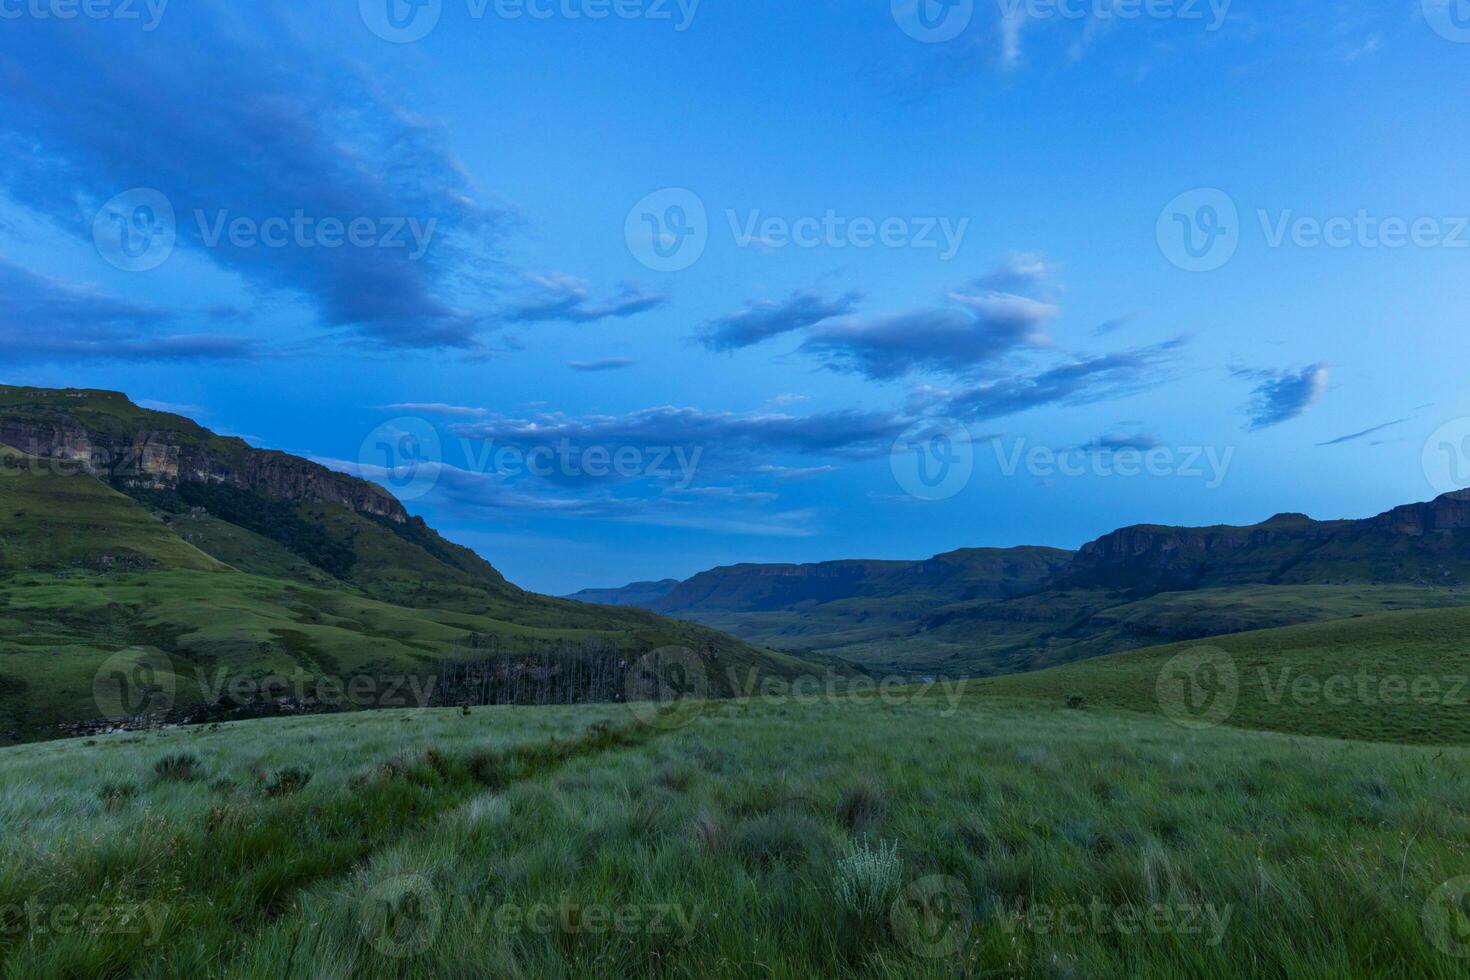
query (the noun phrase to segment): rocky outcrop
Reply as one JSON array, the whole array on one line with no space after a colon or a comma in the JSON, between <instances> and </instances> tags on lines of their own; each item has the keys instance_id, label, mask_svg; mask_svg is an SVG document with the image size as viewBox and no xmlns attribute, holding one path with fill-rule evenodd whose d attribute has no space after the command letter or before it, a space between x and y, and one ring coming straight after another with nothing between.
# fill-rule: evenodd
<instances>
[{"instance_id":1,"label":"rocky outcrop","mask_svg":"<svg viewBox=\"0 0 1470 980\"><path fill-rule=\"evenodd\" d=\"M66 462L114 484L130 488L173 489L181 483L224 483L268 497L307 503L333 503L404 524L409 518L399 501L376 485L286 453L254 449L242 440L220 438L202 429L180 429L167 425L139 426L137 432L107 431L65 418L30 418L0 415L0 442L36 457Z\"/></svg>"},{"instance_id":2,"label":"rocky outcrop","mask_svg":"<svg viewBox=\"0 0 1470 980\"><path fill-rule=\"evenodd\" d=\"M1458 491L1425 503L1406 505L1366 520L1315 521L1301 514L1282 514L1256 526L1189 528L1144 525L1120 529L1082 547L1072 565L1057 579L1060 586L1114 588L1151 592L1245 583L1336 584L1345 582L1439 584L1470 581L1470 536L1458 534L1470 530L1470 491Z\"/></svg>"},{"instance_id":3,"label":"rocky outcrop","mask_svg":"<svg viewBox=\"0 0 1470 980\"><path fill-rule=\"evenodd\" d=\"M1397 534L1415 536L1470 529L1470 490L1463 490L1444 495L1428 503L1406 505L1394 509L1372 520L1373 526Z\"/></svg>"}]
</instances>

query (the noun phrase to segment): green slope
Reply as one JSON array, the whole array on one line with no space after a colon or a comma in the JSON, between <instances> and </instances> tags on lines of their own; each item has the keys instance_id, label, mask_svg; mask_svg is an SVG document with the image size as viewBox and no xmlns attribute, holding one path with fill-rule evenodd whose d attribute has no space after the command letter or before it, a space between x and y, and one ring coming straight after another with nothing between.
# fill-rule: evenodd
<instances>
[{"instance_id":1,"label":"green slope","mask_svg":"<svg viewBox=\"0 0 1470 980\"><path fill-rule=\"evenodd\" d=\"M1244 633L1105 656L1038 672L972 682L970 694L982 698L1022 697L1059 705L1076 695L1089 707L1176 714L1188 721L1199 717L1233 726L1298 734L1392 742L1447 744L1470 741L1470 609L1456 608L1389 613ZM1199 700L1182 703L1170 677L1197 680ZM1216 720L1207 713L1217 703L1225 713Z\"/></svg>"},{"instance_id":2,"label":"green slope","mask_svg":"<svg viewBox=\"0 0 1470 980\"><path fill-rule=\"evenodd\" d=\"M87 570L161 567L213 571L222 569L221 563L184 541L134 500L71 468L25 454L6 446L0 446L0 572L45 570L63 572Z\"/></svg>"},{"instance_id":3,"label":"green slope","mask_svg":"<svg viewBox=\"0 0 1470 980\"><path fill-rule=\"evenodd\" d=\"M376 488L291 457L270 458L251 488L231 483L217 456L189 457L193 469L160 465L188 449L214 454L216 436L180 418L176 427L181 443L152 441L145 482L84 460L43 458L6 449L0 474L0 742L57 734L60 725L97 721L104 713L93 685L104 666L151 674L171 687L168 717L178 718L219 700L225 683L257 684L267 676L292 679L286 691L226 698L227 707L286 697L307 708L381 705L378 692L396 679L440 682L460 664L494 661L498 673L546 684L596 671L600 696L622 695L621 676L648 651L686 647L703 660L710 694L730 694L749 677L825 674L826 668L755 647L703 626L667 619L640 609L618 609L538 596L518 589L478 555L441 537ZM61 427L63 452L125 435L134 424L159 425L159 418L109 394L0 389L0 422L36 435L39 418ZM323 700L320 681L371 681L350 699ZM532 683L517 683L509 697L553 697ZM266 492L293 487L333 499L291 499Z\"/></svg>"}]
</instances>

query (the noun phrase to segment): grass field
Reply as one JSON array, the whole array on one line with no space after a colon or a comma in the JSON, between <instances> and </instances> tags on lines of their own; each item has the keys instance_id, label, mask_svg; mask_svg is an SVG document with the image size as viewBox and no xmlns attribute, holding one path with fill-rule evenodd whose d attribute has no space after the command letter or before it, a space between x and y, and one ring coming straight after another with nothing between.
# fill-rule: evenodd
<instances>
[{"instance_id":1,"label":"grass field","mask_svg":"<svg viewBox=\"0 0 1470 980\"><path fill-rule=\"evenodd\" d=\"M1470 922L1459 903L1470 878L1470 751L1179 724L1161 715L1105 707L1097 686L1083 708L1067 708L1050 686L1023 696L984 683L955 698L939 688L686 704L686 711L651 715L647 705L395 712L267 721L15 747L0 753L0 814L8 831L0 851L0 970L5 976L618 977L889 977L1464 976ZM1131 709L1143 709L1157 679L1140 668Z\"/></svg>"},{"instance_id":2,"label":"grass field","mask_svg":"<svg viewBox=\"0 0 1470 980\"><path fill-rule=\"evenodd\" d=\"M1025 698L1058 705L1077 695L1089 706L1155 713L1168 710L1182 718L1296 734L1423 744L1470 744L1470 608L1397 612L1216 637L1202 641L1116 654L1038 672L975 681L969 691L978 697Z\"/></svg>"}]
</instances>

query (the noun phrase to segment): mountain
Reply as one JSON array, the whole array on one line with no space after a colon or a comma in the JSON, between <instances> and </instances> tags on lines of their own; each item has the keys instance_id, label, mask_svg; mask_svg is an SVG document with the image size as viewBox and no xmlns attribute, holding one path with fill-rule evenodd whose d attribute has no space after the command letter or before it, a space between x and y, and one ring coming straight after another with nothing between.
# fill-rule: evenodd
<instances>
[{"instance_id":1,"label":"mountain","mask_svg":"<svg viewBox=\"0 0 1470 980\"><path fill-rule=\"evenodd\" d=\"M660 581L636 582L620 588L587 589L565 597L570 600L586 603L619 606L647 607L662 598L680 584L679 579L665 579Z\"/></svg>"},{"instance_id":2,"label":"mountain","mask_svg":"<svg viewBox=\"0 0 1470 980\"><path fill-rule=\"evenodd\" d=\"M622 590L590 590L590 594L612 594L621 602L640 605L659 613L711 625L759 643L783 649L845 656L857 644L910 633L927 617L957 604L987 603L1037 590L1070 561L1072 553L1050 548L983 549L963 549L919 561L849 560L810 564L743 564L705 571L640 603L639 597L648 591L636 585Z\"/></svg>"},{"instance_id":3,"label":"mountain","mask_svg":"<svg viewBox=\"0 0 1470 980\"><path fill-rule=\"evenodd\" d=\"M228 708L275 711L282 700L264 694L222 699L226 682L288 678L293 709L330 707L321 694L324 681L367 680L352 707L382 703L376 692L408 676L431 682L438 700L469 700L498 691L512 699L621 698L625 676L644 653L671 647L693 650L710 694L730 693L755 674L788 677L824 672L823 668L747 644L711 629L632 608L593 605L537 595L517 588L480 556L443 538L384 489L286 453L255 449L241 440L222 437L181 416L141 408L116 392L0 387L0 741L57 733L57 726L99 719L98 672L122 656L124 673L143 673L169 689L169 710L175 718Z\"/></svg>"},{"instance_id":4,"label":"mountain","mask_svg":"<svg viewBox=\"0 0 1470 980\"><path fill-rule=\"evenodd\" d=\"M645 604L649 609L713 626L783 650L839 657L874 669L921 673L985 675L1026 671L1130 648L1383 611L1470 604L1470 491L1462 491L1362 520L1317 521L1300 514L1281 514L1257 525L1196 528L1143 525L1116 530L1072 553L1049 549L965 550L919 562L838 561L815 565L739 565L701 573Z\"/></svg>"}]
</instances>

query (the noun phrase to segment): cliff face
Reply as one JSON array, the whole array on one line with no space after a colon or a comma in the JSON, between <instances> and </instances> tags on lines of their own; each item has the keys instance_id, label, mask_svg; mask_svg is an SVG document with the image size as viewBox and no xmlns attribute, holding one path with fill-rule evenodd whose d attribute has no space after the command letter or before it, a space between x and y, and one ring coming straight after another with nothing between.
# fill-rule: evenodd
<instances>
[{"instance_id":1,"label":"cliff face","mask_svg":"<svg viewBox=\"0 0 1470 980\"><path fill-rule=\"evenodd\" d=\"M1406 582L1443 585L1470 580L1470 533L1470 495L1470 491L1458 491L1426 503L1406 505L1366 520L1316 521L1299 514L1280 515L1258 526L1195 528L1138 526L1120 529L1082 547L1072 565L1059 577L1059 585L1160 591L1245 583L1284 583Z\"/></svg>"},{"instance_id":2,"label":"cliff face","mask_svg":"<svg viewBox=\"0 0 1470 980\"><path fill-rule=\"evenodd\" d=\"M378 486L286 453L256 450L240 440L221 438L178 417L136 409L137 420L89 417L90 413L69 414L64 407L37 412L28 405L25 412L0 408L0 441L30 455L69 463L90 474L123 486L170 490L183 482L227 484L268 497L308 503L337 503L355 511L406 524L409 518L401 504Z\"/></svg>"}]
</instances>

